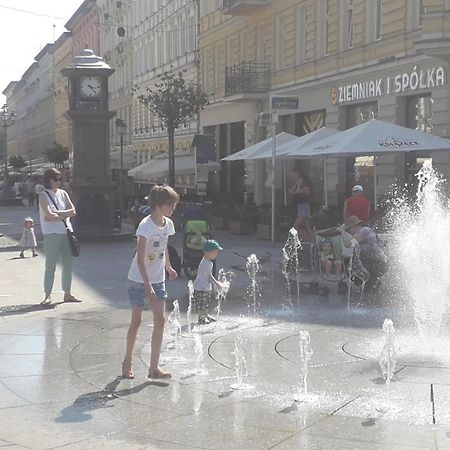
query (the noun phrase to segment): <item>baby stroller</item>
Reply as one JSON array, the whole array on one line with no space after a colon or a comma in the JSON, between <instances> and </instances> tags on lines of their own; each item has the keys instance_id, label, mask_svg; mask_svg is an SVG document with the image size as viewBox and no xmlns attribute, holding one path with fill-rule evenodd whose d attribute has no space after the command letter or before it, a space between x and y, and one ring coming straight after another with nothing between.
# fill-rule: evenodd
<instances>
[{"instance_id":1,"label":"baby stroller","mask_svg":"<svg viewBox=\"0 0 450 450\"><path fill-rule=\"evenodd\" d=\"M315 233L317 251L319 276L320 281L311 289L321 295L326 295L330 292L330 285L337 284L337 290L339 294L344 294L347 290L347 273L344 269L345 250L343 247L340 232L335 228L319 231ZM332 260L333 271L329 275L326 271L322 260L321 259L321 251L324 243L329 243L331 246L334 258Z\"/></svg>"},{"instance_id":2,"label":"baby stroller","mask_svg":"<svg viewBox=\"0 0 450 450\"><path fill-rule=\"evenodd\" d=\"M184 226L183 247L183 267L186 277L191 280L195 279L199 263L203 257L203 246L205 241L212 238L211 228L209 224L206 220L187 220Z\"/></svg>"}]
</instances>

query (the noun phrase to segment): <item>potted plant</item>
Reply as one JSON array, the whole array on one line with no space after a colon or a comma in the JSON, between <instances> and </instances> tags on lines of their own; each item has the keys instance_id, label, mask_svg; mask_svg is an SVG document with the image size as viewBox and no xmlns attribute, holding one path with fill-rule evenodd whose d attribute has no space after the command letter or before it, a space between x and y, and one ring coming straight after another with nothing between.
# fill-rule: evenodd
<instances>
[{"instance_id":1,"label":"potted plant","mask_svg":"<svg viewBox=\"0 0 450 450\"><path fill-rule=\"evenodd\" d=\"M250 234L255 227L257 220L257 210L248 206L243 205L239 205L232 208L230 215L229 227L229 231L234 234L238 234L245 235Z\"/></svg>"},{"instance_id":2,"label":"potted plant","mask_svg":"<svg viewBox=\"0 0 450 450\"><path fill-rule=\"evenodd\" d=\"M227 203L218 205L212 210L211 215L214 229L220 230L224 230L228 229L228 224L231 208Z\"/></svg>"}]
</instances>

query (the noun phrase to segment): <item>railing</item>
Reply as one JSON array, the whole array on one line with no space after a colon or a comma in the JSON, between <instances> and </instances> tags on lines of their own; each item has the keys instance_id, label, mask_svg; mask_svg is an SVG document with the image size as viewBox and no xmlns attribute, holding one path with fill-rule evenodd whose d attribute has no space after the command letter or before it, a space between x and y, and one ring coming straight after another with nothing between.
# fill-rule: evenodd
<instances>
[{"instance_id":1,"label":"railing","mask_svg":"<svg viewBox=\"0 0 450 450\"><path fill-rule=\"evenodd\" d=\"M265 93L269 91L271 86L271 77L270 64L260 64L249 62L243 62L240 64L225 68L225 95L229 96L237 94L250 93Z\"/></svg>"}]
</instances>

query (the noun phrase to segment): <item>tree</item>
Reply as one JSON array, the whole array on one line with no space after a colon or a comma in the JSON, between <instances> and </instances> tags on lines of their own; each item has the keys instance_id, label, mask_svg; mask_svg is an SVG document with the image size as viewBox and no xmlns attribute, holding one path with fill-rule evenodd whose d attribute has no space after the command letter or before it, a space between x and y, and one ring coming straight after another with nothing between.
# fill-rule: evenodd
<instances>
[{"instance_id":1,"label":"tree","mask_svg":"<svg viewBox=\"0 0 450 450\"><path fill-rule=\"evenodd\" d=\"M208 96L198 84L187 82L184 77L182 72L175 73L172 69L159 76L159 80L154 89L147 88L146 93L138 96L139 102L149 109L160 121L163 126L167 128L169 149L168 158L169 162L168 179L168 184L175 188L175 130L182 125L189 121L205 107L208 103Z\"/></svg>"},{"instance_id":2,"label":"tree","mask_svg":"<svg viewBox=\"0 0 450 450\"><path fill-rule=\"evenodd\" d=\"M26 167L27 165L26 161L24 159L21 155L12 155L8 160L10 166L11 166L16 169L20 169Z\"/></svg>"},{"instance_id":3,"label":"tree","mask_svg":"<svg viewBox=\"0 0 450 450\"><path fill-rule=\"evenodd\" d=\"M55 166L62 166L69 158L69 150L56 142L54 142L54 146L50 148L46 151L47 158L49 162L51 162L55 164Z\"/></svg>"}]
</instances>

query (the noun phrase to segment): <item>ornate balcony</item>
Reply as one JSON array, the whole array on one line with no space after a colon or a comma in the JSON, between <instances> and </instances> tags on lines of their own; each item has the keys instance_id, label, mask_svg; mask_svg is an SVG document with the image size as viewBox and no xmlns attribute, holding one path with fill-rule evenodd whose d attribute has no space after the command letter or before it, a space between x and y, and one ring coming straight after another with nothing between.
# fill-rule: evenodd
<instances>
[{"instance_id":1,"label":"ornate balcony","mask_svg":"<svg viewBox=\"0 0 450 450\"><path fill-rule=\"evenodd\" d=\"M228 96L240 94L261 94L266 93L270 90L271 84L271 77L270 64L260 64L249 62L242 62L241 64L228 67L225 68L225 96Z\"/></svg>"},{"instance_id":2,"label":"ornate balcony","mask_svg":"<svg viewBox=\"0 0 450 450\"><path fill-rule=\"evenodd\" d=\"M224 14L235 15L248 15L252 13L256 8L267 5L269 4L271 0L222 0L222 10Z\"/></svg>"}]
</instances>

